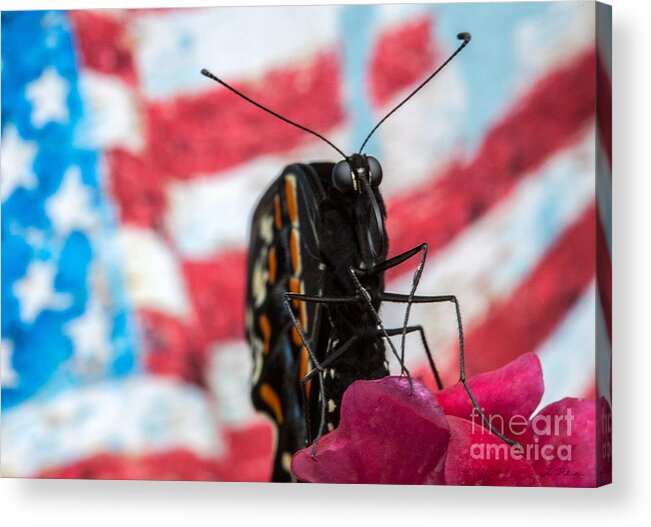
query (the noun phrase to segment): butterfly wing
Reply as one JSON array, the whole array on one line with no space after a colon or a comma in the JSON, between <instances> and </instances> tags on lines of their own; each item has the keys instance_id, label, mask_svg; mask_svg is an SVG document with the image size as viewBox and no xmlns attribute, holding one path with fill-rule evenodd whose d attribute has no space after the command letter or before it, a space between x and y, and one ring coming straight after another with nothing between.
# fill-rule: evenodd
<instances>
[{"instance_id":1,"label":"butterfly wing","mask_svg":"<svg viewBox=\"0 0 651 527\"><path fill-rule=\"evenodd\" d=\"M294 164L285 168L262 197L254 213L252 221L248 259L247 324L247 338L253 351L252 400L256 409L267 414L276 425L277 435L273 475L273 481L291 481L290 463L292 454L305 446L306 432L301 380L310 369L309 356L284 304L286 291L320 296L323 292L323 266L320 258L319 243L319 205L325 196L324 186L331 164ZM322 305L292 300L291 307L313 349L320 350L327 339L327 319L321 316Z\"/></svg>"}]
</instances>

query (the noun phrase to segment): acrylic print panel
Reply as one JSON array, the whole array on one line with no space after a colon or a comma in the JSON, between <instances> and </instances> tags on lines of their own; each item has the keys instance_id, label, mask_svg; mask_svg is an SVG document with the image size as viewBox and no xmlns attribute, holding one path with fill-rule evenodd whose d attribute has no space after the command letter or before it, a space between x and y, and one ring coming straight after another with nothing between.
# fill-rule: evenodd
<instances>
[{"instance_id":1,"label":"acrylic print panel","mask_svg":"<svg viewBox=\"0 0 651 527\"><path fill-rule=\"evenodd\" d=\"M610 9L590 2L506 3L2 12L2 475L20 477L257 481L281 480L466 485L595 486L610 482ZM476 408L459 380L459 326L453 301L413 304L408 326L421 326L445 389L439 391L418 330L406 335L403 365L401 336L406 304L383 302L378 314L384 328L397 328L394 354L365 301L324 309L296 301L289 304L321 363L351 335L359 340L308 384L308 428L299 390L302 375L315 366L281 302L283 291L356 295L360 288L336 264L354 259L362 286L377 296L385 290L409 295L421 253L385 271L385 286L363 273L385 257L370 211L380 210L378 187L384 199L390 258L426 242L428 249L417 295L455 295L463 318L465 365ZM269 108L326 136L347 155L354 153L375 124L455 52L462 31L473 39L436 77L377 130L364 151L380 161L383 177L379 188L362 156L355 182L363 192L334 194L329 167L283 169L293 163L344 160L330 145L271 116L199 73L204 67ZM339 211L340 230L320 230L327 207ZM322 423L325 433L317 445L295 453ZM360 235L346 220L356 209Z\"/></svg>"}]
</instances>

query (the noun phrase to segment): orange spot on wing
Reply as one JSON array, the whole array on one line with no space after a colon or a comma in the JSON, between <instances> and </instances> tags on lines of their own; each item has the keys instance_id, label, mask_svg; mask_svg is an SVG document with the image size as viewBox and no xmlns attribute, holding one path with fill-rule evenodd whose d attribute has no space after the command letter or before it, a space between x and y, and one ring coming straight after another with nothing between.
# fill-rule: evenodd
<instances>
[{"instance_id":1,"label":"orange spot on wing","mask_svg":"<svg viewBox=\"0 0 651 527\"><path fill-rule=\"evenodd\" d=\"M307 328L308 319L307 314L307 307L306 302L302 301L300 305L300 317L301 327L303 328Z\"/></svg>"},{"instance_id":2,"label":"orange spot on wing","mask_svg":"<svg viewBox=\"0 0 651 527\"><path fill-rule=\"evenodd\" d=\"M259 389L260 396L264 403L270 408L273 413L277 423L282 425L283 419L283 413L281 404L280 399L276 391L267 383L263 383Z\"/></svg>"},{"instance_id":3,"label":"orange spot on wing","mask_svg":"<svg viewBox=\"0 0 651 527\"><path fill-rule=\"evenodd\" d=\"M280 198L277 194L274 198L274 221L275 227L278 231L282 226L282 214Z\"/></svg>"},{"instance_id":4,"label":"orange spot on wing","mask_svg":"<svg viewBox=\"0 0 651 527\"><path fill-rule=\"evenodd\" d=\"M292 266L293 273L296 275L300 275L301 267L300 248L299 241L299 237L297 229L292 229L290 236L290 254Z\"/></svg>"},{"instance_id":5,"label":"orange spot on wing","mask_svg":"<svg viewBox=\"0 0 651 527\"><path fill-rule=\"evenodd\" d=\"M290 277L288 285L289 292L297 294L301 294L301 285L299 280L295 277ZM299 309L299 307L302 302L296 299L292 299L292 307L295 309Z\"/></svg>"},{"instance_id":6,"label":"orange spot on wing","mask_svg":"<svg viewBox=\"0 0 651 527\"><path fill-rule=\"evenodd\" d=\"M277 264L277 260L276 251L275 247L270 247L268 255L268 280L271 285L274 285L276 281Z\"/></svg>"},{"instance_id":7,"label":"orange spot on wing","mask_svg":"<svg viewBox=\"0 0 651 527\"><path fill-rule=\"evenodd\" d=\"M296 327L292 325L292 342L297 346L301 346L303 343L299 333Z\"/></svg>"},{"instance_id":8,"label":"orange spot on wing","mask_svg":"<svg viewBox=\"0 0 651 527\"><path fill-rule=\"evenodd\" d=\"M263 313L259 318L259 323L260 329L262 333L263 339L263 354L268 355L270 347L271 331L271 325L268 316Z\"/></svg>"},{"instance_id":9,"label":"orange spot on wing","mask_svg":"<svg viewBox=\"0 0 651 527\"><path fill-rule=\"evenodd\" d=\"M299 362L299 382L306 376L308 372L309 362L309 355L306 347L303 346L300 353ZM311 379L305 383L305 391L308 398L310 393L311 387Z\"/></svg>"},{"instance_id":10,"label":"orange spot on wing","mask_svg":"<svg viewBox=\"0 0 651 527\"><path fill-rule=\"evenodd\" d=\"M298 319L302 331L305 331L307 327L307 314L305 302L301 300L293 299L291 302L294 312L298 311ZM290 277L288 287L289 292L299 294L304 292L303 284L297 277ZM292 327L292 342L300 347L303 343L299 333L296 327Z\"/></svg>"},{"instance_id":11,"label":"orange spot on wing","mask_svg":"<svg viewBox=\"0 0 651 527\"><path fill-rule=\"evenodd\" d=\"M290 277L288 287L289 287L289 291L293 293L300 293L300 281L295 277Z\"/></svg>"},{"instance_id":12,"label":"orange spot on wing","mask_svg":"<svg viewBox=\"0 0 651 527\"><path fill-rule=\"evenodd\" d=\"M285 178L285 195L288 215L290 220L294 225L298 225L298 213L296 191L296 185L295 178L289 176Z\"/></svg>"}]
</instances>

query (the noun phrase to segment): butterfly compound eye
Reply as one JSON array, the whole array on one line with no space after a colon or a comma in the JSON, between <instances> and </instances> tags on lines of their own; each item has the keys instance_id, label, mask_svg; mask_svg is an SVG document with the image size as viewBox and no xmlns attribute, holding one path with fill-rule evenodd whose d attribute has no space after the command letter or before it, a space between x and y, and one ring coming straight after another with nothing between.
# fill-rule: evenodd
<instances>
[{"instance_id":1,"label":"butterfly compound eye","mask_svg":"<svg viewBox=\"0 0 651 527\"><path fill-rule=\"evenodd\" d=\"M376 158L371 156L367 156L367 161L369 170L370 182L373 187L378 187L382 180L382 168L379 162Z\"/></svg>"},{"instance_id":2,"label":"butterfly compound eye","mask_svg":"<svg viewBox=\"0 0 651 527\"><path fill-rule=\"evenodd\" d=\"M348 161L343 160L336 163L332 172L332 179L333 185L340 193L350 193L353 189L352 169Z\"/></svg>"}]
</instances>

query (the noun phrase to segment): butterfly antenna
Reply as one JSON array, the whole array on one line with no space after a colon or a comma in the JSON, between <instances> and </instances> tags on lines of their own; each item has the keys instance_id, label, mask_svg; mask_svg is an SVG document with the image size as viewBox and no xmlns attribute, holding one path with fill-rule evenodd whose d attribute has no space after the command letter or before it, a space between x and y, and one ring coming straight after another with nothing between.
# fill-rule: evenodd
<instances>
[{"instance_id":1,"label":"butterfly antenna","mask_svg":"<svg viewBox=\"0 0 651 527\"><path fill-rule=\"evenodd\" d=\"M310 134L320 139L329 145L345 158L347 158L346 154L329 140L320 134L279 114L257 102L233 87L221 79L216 76L205 68L201 70L201 74L215 81L245 100L262 110L285 122Z\"/></svg>"},{"instance_id":2,"label":"butterfly antenna","mask_svg":"<svg viewBox=\"0 0 651 527\"><path fill-rule=\"evenodd\" d=\"M437 69L416 88L404 99L381 119L369 133L360 147L359 152L361 154L368 141L378 128L395 112L414 96L419 91L426 85L458 54L467 46L471 39L470 33L462 32L457 35L457 38L463 41L453 54Z\"/></svg>"}]
</instances>

